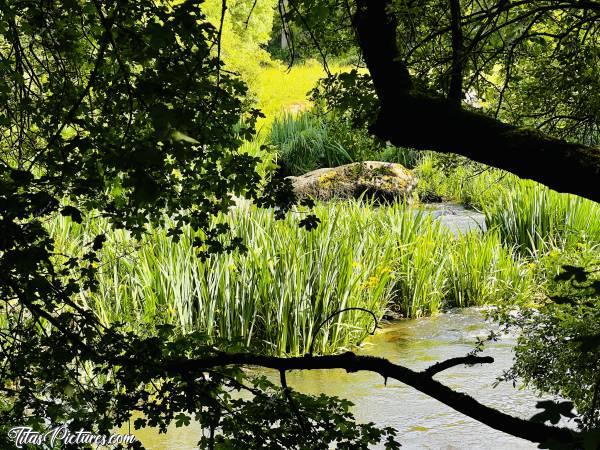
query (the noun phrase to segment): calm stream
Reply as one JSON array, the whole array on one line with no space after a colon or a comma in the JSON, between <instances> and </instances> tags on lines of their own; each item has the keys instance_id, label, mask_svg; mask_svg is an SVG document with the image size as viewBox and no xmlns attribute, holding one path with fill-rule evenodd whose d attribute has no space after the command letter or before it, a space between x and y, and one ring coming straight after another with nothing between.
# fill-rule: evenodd
<instances>
[{"instance_id":1,"label":"calm stream","mask_svg":"<svg viewBox=\"0 0 600 450\"><path fill-rule=\"evenodd\" d=\"M358 421L372 421L381 426L391 426L399 430L399 439L405 449L534 449L536 445L507 435L478 423L408 387L392 380L385 387L382 378L376 375L363 372L348 374L341 370L293 372L287 376L291 387L306 393L324 393L350 399L355 405L354 411ZM480 310L468 308L453 311L433 317L398 322L385 327L365 342L359 353L384 357L414 369L422 369L437 361L458 356L463 356L472 349L476 337L486 335L493 325L485 322ZM437 379L451 387L469 394L485 404L524 418L530 417L536 412L535 403L539 400L532 391L516 389L504 382L494 389L492 385L497 376L511 366L514 338L504 336L499 342L488 344L484 353L495 358L495 364L456 367L436 375ZM167 434L159 434L153 430L131 430L150 450L192 450L199 438L200 426L195 425L185 428L171 428ZM273 371L273 381L279 379Z\"/></svg>"}]
</instances>

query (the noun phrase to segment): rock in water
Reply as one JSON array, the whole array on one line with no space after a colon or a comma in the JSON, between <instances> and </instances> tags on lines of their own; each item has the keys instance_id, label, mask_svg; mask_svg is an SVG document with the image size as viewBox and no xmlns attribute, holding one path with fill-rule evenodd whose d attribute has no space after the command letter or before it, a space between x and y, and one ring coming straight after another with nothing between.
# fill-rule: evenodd
<instances>
[{"instance_id":1,"label":"rock in water","mask_svg":"<svg viewBox=\"0 0 600 450\"><path fill-rule=\"evenodd\" d=\"M379 202L391 202L403 199L410 199L410 195L418 180L411 171L400 164L374 161L365 161L329 168L318 169L297 177L290 177L296 195L300 198L310 197L319 200L328 200L336 198L359 198L362 194L366 198L371 198Z\"/></svg>"}]
</instances>

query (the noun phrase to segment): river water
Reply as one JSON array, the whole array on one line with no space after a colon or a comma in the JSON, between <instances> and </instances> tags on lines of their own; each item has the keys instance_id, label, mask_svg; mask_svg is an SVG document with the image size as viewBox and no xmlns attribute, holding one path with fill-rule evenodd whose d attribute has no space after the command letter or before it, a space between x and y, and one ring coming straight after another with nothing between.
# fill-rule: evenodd
<instances>
[{"instance_id":1,"label":"river water","mask_svg":"<svg viewBox=\"0 0 600 450\"><path fill-rule=\"evenodd\" d=\"M359 421L371 421L380 426L392 426L399 431L399 440L405 449L487 449L492 450L533 449L536 445L510 436L483 425L400 383L389 379L386 387L381 376L363 372L348 374L341 370L321 370L317 371L293 372L288 375L288 383L293 388L306 393L323 393L347 398L355 404L354 413ZM484 337L495 326L485 321L481 311L472 307L431 317L397 322L384 327L366 341L357 353L385 357L395 363L415 369L423 369L438 361L457 356L463 356L473 348L476 337ZM481 402L510 414L526 418L536 413L535 405L539 398L530 390L513 388L512 384L504 383L495 388L491 387L497 377L512 364L514 337L504 336L500 341L488 344L482 354L494 357L495 363L468 367L459 366L436 375L436 379L453 388L471 395ZM154 430L131 430L150 450L192 450L199 438L202 429L196 424L186 428L170 428L167 434L159 434ZM274 381L278 379L276 373L271 373Z\"/></svg>"}]
</instances>

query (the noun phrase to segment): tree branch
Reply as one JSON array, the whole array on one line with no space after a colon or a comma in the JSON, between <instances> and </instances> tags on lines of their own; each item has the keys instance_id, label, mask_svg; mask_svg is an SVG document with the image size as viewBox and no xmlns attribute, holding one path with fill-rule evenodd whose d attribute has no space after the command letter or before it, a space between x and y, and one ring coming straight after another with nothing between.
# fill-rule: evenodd
<instances>
[{"instance_id":1,"label":"tree branch","mask_svg":"<svg viewBox=\"0 0 600 450\"><path fill-rule=\"evenodd\" d=\"M556 139L533 130L520 129L479 113L457 108L448 100L415 93L410 90L412 85L406 65L401 62L396 42L396 24L388 12L388 0L356 0L357 8L354 19L359 42L380 102L380 111L377 119L370 129L373 134L398 146L449 153L458 153L476 161L509 171L521 177L532 179L558 191L571 193L600 202L600 149Z\"/></svg>"},{"instance_id":2,"label":"tree branch","mask_svg":"<svg viewBox=\"0 0 600 450\"><path fill-rule=\"evenodd\" d=\"M327 356L308 356L287 358L271 356L264 356L251 353L225 353L198 359L190 359L182 358L165 361L160 367L167 375L197 373L218 367L231 366L258 366L282 371L293 370L343 369L349 372L367 371L379 374L386 379L391 378L406 384L463 414L495 429L529 441L543 443L550 439L564 443L577 442L581 437L580 433L566 428L550 426L514 417L484 405L468 395L453 390L433 379L431 375L447 367L449 363L441 362L434 371L430 368L421 373L393 363L386 359L368 356L358 356L351 352L342 354ZM450 366L460 364L455 357ZM486 362L485 358L477 358L477 362Z\"/></svg>"},{"instance_id":3,"label":"tree branch","mask_svg":"<svg viewBox=\"0 0 600 450\"><path fill-rule=\"evenodd\" d=\"M357 8L353 19L353 23L363 55L371 74L377 94L381 103L389 103L393 105L398 96L407 94L411 88L412 84L408 70L404 63L400 61L400 56L396 44L396 20L387 13L389 6L389 0L356 0ZM388 88L389 84L396 86L392 94Z\"/></svg>"},{"instance_id":4,"label":"tree branch","mask_svg":"<svg viewBox=\"0 0 600 450\"><path fill-rule=\"evenodd\" d=\"M449 0L450 5L451 21L452 53L452 59L448 99L456 106L460 107L463 94L463 34L461 24L461 19L460 0Z\"/></svg>"},{"instance_id":5,"label":"tree branch","mask_svg":"<svg viewBox=\"0 0 600 450\"><path fill-rule=\"evenodd\" d=\"M286 373L285 369L280 369L280 382L282 389L283 393L287 400L291 410L295 417L298 422L299 427L301 428L304 433L310 432L312 428L310 424L301 414L291 394L291 390L287 384Z\"/></svg>"},{"instance_id":6,"label":"tree branch","mask_svg":"<svg viewBox=\"0 0 600 450\"><path fill-rule=\"evenodd\" d=\"M436 363L422 372L430 376L430 377L438 373L446 370L455 366L464 364L467 365L489 363L493 363L494 359L489 356L483 357L479 357L472 355L467 355L469 356L452 358Z\"/></svg>"}]
</instances>

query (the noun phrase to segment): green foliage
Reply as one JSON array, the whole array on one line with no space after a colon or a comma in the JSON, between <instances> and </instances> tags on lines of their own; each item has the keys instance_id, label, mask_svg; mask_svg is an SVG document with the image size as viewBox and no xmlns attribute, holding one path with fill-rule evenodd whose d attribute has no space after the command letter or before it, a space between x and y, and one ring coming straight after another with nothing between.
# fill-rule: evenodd
<instances>
[{"instance_id":1,"label":"green foliage","mask_svg":"<svg viewBox=\"0 0 600 450\"><path fill-rule=\"evenodd\" d=\"M162 229L153 230L138 252L129 257L118 258L127 242L127 235L115 235L103 258L110 270L102 273L99 291L86 300L106 323L125 321L146 328L154 323L169 322L188 332L198 328L209 335L242 342L269 353L301 355L306 353L313 339L319 352L332 352L351 345L363 338L373 325L371 317L355 310L341 314L331 327L314 336L318 324L334 311L348 307L361 306L381 315L389 297L387 282L390 274L383 269L391 264L391 249L386 249L384 237L369 228L374 211L365 210L357 204L343 209L320 207L317 212L323 223L309 233L298 228L293 217L277 222L271 212L241 207L224 219L244 240L248 247L247 252L213 256L203 262L193 256L194 233L189 230L182 235L178 244L172 244ZM65 222L59 228L66 245L77 248L78 243L86 240L91 225L81 226ZM355 267L359 260L361 269Z\"/></svg>"},{"instance_id":2,"label":"green foliage","mask_svg":"<svg viewBox=\"0 0 600 450\"><path fill-rule=\"evenodd\" d=\"M407 168L412 169L418 165L422 158L422 152L406 148L401 148L386 144L384 148L376 157L377 160L400 164Z\"/></svg>"},{"instance_id":3,"label":"green foliage","mask_svg":"<svg viewBox=\"0 0 600 450\"><path fill-rule=\"evenodd\" d=\"M552 135L594 146L600 142L599 138L600 72L596 69L600 61L600 43L596 33L587 34L585 27L581 28L579 13L555 14L555 19L538 24L531 36L516 43L514 47L522 47L514 53L520 55L522 50L528 54L527 58L514 57L510 67L502 73L497 66L492 72L496 87L507 81L509 87L502 93L490 85L481 95L487 100L486 107L492 110L497 109L500 117L512 123L526 127L537 128ZM510 31L514 34L521 30ZM556 38L563 33L561 39Z\"/></svg>"},{"instance_id":4,"label":"green foliage","mask_svg":"<svg viewBox=\"0 0 600 450\"><path fill-rule=\"evenodd\" d=\"M440 201L456 201L466 206L481 210L485 213L487 228L497 230L505 245L517 248L521 253L529 255L539 255L556 248L572 248L579 242L600 243L600 207L595 203L576 196L558 193L538 184L492 168L469 162L465 162L463 158L454 158L449 161L447 157L441 157L433 153L427 153L419 161L415 170L419 180L416 190L417 197L421 202Z\"/></svg>"},{"instance_id":5,"label":"green foliage","mask_svg":"<svg viewBox=\"0 0 600 450\"><path fill-rule=\"evenodd\" d=\"M275 118L283 113L293 111L310 109L310 102L307 98L307 93L325 73L322 66L312 59L301 64L297 64L289 69L281 63L276 62L269 66L264 66L252 84L252 89L256 94L258 107L265 113L266 119L262 121L264 134L268 134L268 127ZM344 69L332 64L330 70L335 71Z\"/></svg>"},{"instance_id":6,"label":"green foliage","mask_svg":"<svg viewBox=\"0 0 600 450\"><path fill-rule=\"evenodd\" d=\"M598 252L600 247L596 245L579 245L576 251L565 252L553 251L546 257L543 266L550 277L546 283L547 298L540 307L501 316L505 324L518 328L521 332L515 351L515 365L501 378L516 383L519 379L542 392L560 395L572 401L579 416L576 420L583 429L597 428L600 424L600 375L598 371L600 364L600 285ZM542 419L549 418L545 414Z\"/></svg>"},{"instance_id":7,"label":"green foliage","mask_svg":"<svg viewBox=\"0 0 600 450\"><path fill-rule=\"evenodd\" d=\"M82 299L107 292L102 276L118 274L120 261L151 227L159 228L164 244L179 240L184 231L196 230L187 248L189 259L244 247L240 239L227 234L228 226L214 218L234 205L234 196L254 199L260 206L277 206L278 217L284 215L294 203L287 184L272 176L266 183L256 171L257 158L237 149L254 134L254 123L261 113L247 107L245 83L224 68L219 56L219 32L206 18L200 1L157 2L146 0L133 2L76 0L39 2L0 1L0 318L0 391L0 424L30 426L37 431L68 423L72 430L82 429L105 434L127 422L135 409L142 415L135 426L186 425L192 416L213 431L225 414L241 425L245 419L231 409L231 390L239 390L245 376L240 368L221 368L209 371L183 370L181 362L244 348L237 342L226 342L199 332L184 335L166 323L146 329L103 323ZM367 424L344 436L352 449L392 435ZM54 220L90 226L75 245L61 242L71 235L55 229L50 236L46 224ZM311 409L339 405L336 399L300 397L316 418L326 414ZM267 430L251 428L246 432L258 442ZM0 448L15 448L6 433L1 434ZM112 246L115 235L129 243L116 251ZM350 422L351 415L337 416L339 424ZM327 439L335 439L336 429L327 428ZM113 250L110 263L101 259Z\"/></svg>"},{"instance_id":8,"label":"green foliage","mask_svg":"<svg viewBox=\"0 0 600 450\"><path fill-rule=\"evenodd\" d=\"M220 53L229 70L237 72L248 85L252 94L256 95L257 89L261 88L256 82L264 68L273 65L270 56L263 48L269 39L274 17L274 8L277 2L276 0L264 0L255 2L254 0L230 0L226 2L226 11L222 10L223 4L221 0L206 0L203 9L210 23L216 28L221 30ZM221 28L221 20L223 14L223 24Z\"/></svg>"},{"instance_id":9,"label":"green foliage","mask_svg":"<svg viewBox=\"0 0 600 450\"><path fill-rule=\"evenodd\" d=\"M364 127L369 124L375 119L378 107L378 102L370 75L356 69L329 75L321 79L311 92L311 99L326 111L335 113L355 127Z\"/></svg>"},{"instance_id":10,"label":"green foliage","mask_svg":"<svg viewBox=\"0 0 600 450\"><path fill-rule=\"evenodd\" d=\"M537 290L533 270L534 266L516 258L513 252L508 250L503 244L498 232L492 231L481 237L476 233L470 233L458 240L456 244L458 248L450 253L449 275L450 292L448 296L452 304L460 307L484 304L500 305L510 303L506 300L522 304L527 303Z\"/></svg>"},{"instance_id":11,"label":"green foliage","mask_svg":"<svg viewBox=\"0 0 600 450\"><path fill-rule=\"evenodd\" d=\"M453 238L447 230L439 228L437 224L416 230L412 229L409 235L399 239L401 250L395 265L396 272L394 292L394 301L399 310L411 317L415 317L438 312L445 308L455 306L459 307L507 303L512 304L525 302L535 290L533 274L523 261L516 258L511 251L503 246L497 234L488 233L481 236L473 232ZM411 229L405 226L403 230Z\"/></svg>"},{"instance_id":12,"label":"green foliage","mask_svg":"<svg viewBox=\"0 0 600 450\"><path fill-rule=\"evenodd\" d=\"M356 424L350 409L352 405L349 401L323 396L309 396L296 392L283 392L263 377L253 380L254 389L260 394L254 396L254 401L232 401L232 405L236 410L236 416L224 415L219 425L224 429L224 435L216 438L215 449L237 449L296 448L327 449L333 445L341 449L369 449L373 444L383 443L383 448L391 450L400 448L400 444L395 441L396 432L393 428L378 429L372 424ZM261 436L250 431L254 429L266 430ZM244 419L244 426L240 427L239 417ZM207 444L209 439L204 438L201 442Z\"/></svg>"},{"instance_id":13,"label":"green foliage","mask_svg":"<svg viewBox=\"0 0 600 450\"><path fill-rule=\"evenodd\" d=\"M268 47L269 52L276 58L289 63L306 60L312 58L322 61L327 61L331 59L351 61L355 63L358 59L358 52L354 43L353 31L348 27L340 27L339 24L348 18L349 4L344 5L327 1L301 0L290 2L279 2L277 10L278 16L272 31L272 37ZM282 49L282 47L282 34L286 43Z\"/></svg>"},{"instance_id":14,"label":"green foliage","mask_svg":"<svg viewBox=\"0 0 600 450\"><path fill-rule=\"evenodd\" d=\"M323 167L333 167L352 162L352 158L341 144L330 137L328 129L321 119L310 112L305 112L296 114L285 114L274 121L271 130L270 141L277 149L279 156L279 164L286 168L292 175L299 175Z\"/></svg>"},{"instance_id":15,"label":"green foliage","mask_svg":"<svg viewBox=\"0 0 600 450\"><path fill-rule=\"evenodd\" d=\"M485 208L487 227L498 229L505 243L516 246L522 251L536 254L547 251L553 247L565 248L571 248L576 244L583 241L588 241L594 243L600 243L600 205L577 196L561 194L532 182L519 180L508 190L504 191L496 201Z\"/></svg>"},{"instance_id":16,"label":"green foliage","mask_svg":"<svg viewBox=\"0 0 600 450\"><path fill-rule=\"evenodd\" d=\"M460 203L467 207L482 210L494 204L503 191L509 189L514 183L518 183L518 178L499 170L468 161L464 158L453 155L440 155L433 152L422 152L414 171L420 180L415 190L417 198L423 203L447 201Z\"/></svg>"},{"instance_id":17,"label":"green foliage","mask_svg":"<svg viewBox=\"0 0 600 450\"><path fill-rule=\"evenodd\" d=\"M403 148L398 148L388 143L383 142L370 134L366 126L357 126L353 124L348 116L340 113L336 110L327 112L323 110L323 106L318 102L314 110L317 115L321 118L326 125L329 136L345 148L354 161L366 161L370 160L392 162L401 164L410 169L414 168L417 164L421 156L421 152Z\"/></svg>"},{"instance_id":18,"label":"green foliage","mask_svg":"<svg viewBox=\"0 0 600 450\"><path fill-rule=\"evenodd\" d=\"M380 160L381 149L386 146L367 132L369 131L364 127L357 127L353 128L344 117L335 112L327 113L321 110L318 104L314 109L316 115L323 121L332 140L340 143L347 151L354 161Z\"/></svg>"}]
</instances>

